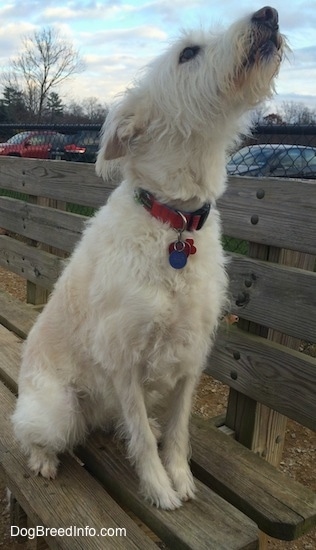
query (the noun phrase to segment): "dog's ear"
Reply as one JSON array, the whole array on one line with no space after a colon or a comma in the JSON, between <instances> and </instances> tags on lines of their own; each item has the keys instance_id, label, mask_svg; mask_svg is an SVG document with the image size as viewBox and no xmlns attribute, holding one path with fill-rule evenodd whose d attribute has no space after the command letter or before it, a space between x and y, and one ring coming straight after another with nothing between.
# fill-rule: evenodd
<instances>
[{"instance_id":1,"label":"dog's ear","mask_svg":"<svg viewBox=\"0 0 316 550\"><path fill-rule=\"evenodd\" d=\"M147 130L149 123L149 110L146 106L146 102L133 91L128 91L121 100L112 106L106 118L102 131L101 143L96 162L96 172L105 179L117 171L118 167L121 166L121 160L135 147L138 140Z\"/></svg>"},{"instance_id":2,"label":"dog's ear","mask_svg":"<svg viewBox=\"0 0 316 550\"><path fill-rule=\"evenodd\" d=\"M111 121L109 125L105 124L104 128L103 141L101 151L104 160L113 160L125 156L132 143L132 141L144 132L144 128L140 128L136 122L137 118L133 113L118 120Z\"/></svg>"}]
</instances>

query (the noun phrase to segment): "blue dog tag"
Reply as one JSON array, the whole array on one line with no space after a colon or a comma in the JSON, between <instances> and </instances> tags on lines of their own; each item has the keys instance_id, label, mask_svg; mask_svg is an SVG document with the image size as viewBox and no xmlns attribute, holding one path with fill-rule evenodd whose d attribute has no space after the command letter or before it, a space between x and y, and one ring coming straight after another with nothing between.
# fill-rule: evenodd
<instances>
[{"instance_id":1,"label":"blue dog tag","mask_svg":"<svg viewBox=\"0 0 316 550\"><path fill-rule=\"evenodd\" d=\"M184 250L180 250L174 249L169 255L169 262L171 266L175 269L181 269L186 266L187 260L187 256Z\"/></svg>"}]
</instances>

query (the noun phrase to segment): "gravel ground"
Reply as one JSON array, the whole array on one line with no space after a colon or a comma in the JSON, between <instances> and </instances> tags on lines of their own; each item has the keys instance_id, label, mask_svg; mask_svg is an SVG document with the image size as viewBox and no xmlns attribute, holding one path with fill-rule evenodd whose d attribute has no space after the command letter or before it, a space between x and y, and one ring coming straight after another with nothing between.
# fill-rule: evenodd
<instances>
[{"instance_id":1,"label":"gravel ground","mask_svg":"<svg viewBox=\"0 0 316 550\"><path fill-rule=\"evenodd\" d=\"M315 467L316 433L289 420L287 428L285 447L280 469L310 488L316 491L316 471ZM227 397L227 388L204 374L201 381L197 394L194 407L194 412L205 418L221 414L224 410ZM4 550L31 550L33 543L26 543L18 544L10 538L10 522L7 505L5 486L0 483L0 548ZM0 289L3 289L25 302L26 296L26 286L24 280L19 277L0 268ZM316 550L316 532L305 536L296 542L282 542L269 539L268 548L272 550ZM306 351L315 354L314 347Z\"/></svg>"}]
</instances>

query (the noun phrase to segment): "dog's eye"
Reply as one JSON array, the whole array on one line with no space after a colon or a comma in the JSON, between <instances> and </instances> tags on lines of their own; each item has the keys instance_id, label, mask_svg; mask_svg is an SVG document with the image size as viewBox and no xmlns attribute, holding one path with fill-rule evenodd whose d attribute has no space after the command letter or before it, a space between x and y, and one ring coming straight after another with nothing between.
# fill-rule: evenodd
<instances>
[{"instance_id":1,"label":"dog's eye","mask_svg":"<svg viewBox=\"0 0 316 550\"><path fill-rule=\"evenodd\" d=\"M185 63L196 57L200 50L200 47L198 46L192 46L190 47L186 47L181 53L179 57L179 62L180 64Z\"/></svg>"}]
</instances>

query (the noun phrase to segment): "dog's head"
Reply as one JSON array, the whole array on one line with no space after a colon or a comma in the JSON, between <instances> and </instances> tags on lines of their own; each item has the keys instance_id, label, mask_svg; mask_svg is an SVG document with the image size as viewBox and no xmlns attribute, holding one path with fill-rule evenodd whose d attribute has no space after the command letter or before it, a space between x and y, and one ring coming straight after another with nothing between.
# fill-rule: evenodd
<instances>
[{"instance_id":1,"label":"dog's head","mask_svg":"<svg viewBox=\"0 0 316 550\"><path fill-rule=\"evenodd\" d=\"M266 98L271 96L274 91L274 80L278 73L287 45L285 37L279 33L278 12L273 8L267 6L254 13L251 17L234 24L228 32L231 36L231 44L236 50L234 61L228 73L228 85L227 94L229 98L235 97L235 101L250 107L254 106Z\"/></svg>"},{"instance_id":2,"label":"dog's head","mask_svg":"<svg viewBox=\"0 0 316 550\"><path fill-rule=\"evenodd\" d=\"M233 24L227 31L213 32L197 31L187 32L149 66L147 72L122 97L112 108L104 125L101 147L97 162L98 174L106 174L106 161L121 158L138 161L143 155L152 166L156 165L157 155L164 155L164 161L168 164L168 148L173 149L173 161L176 171L178 160L175 156L175 151L184 156L183 146L203 148L205 143L209 149L211 139L221 141L221 135L226 134L221 146L224 150L232 134L238 134L238 121L241 115L272 94L274 78L277 74L286 44L285 40L279 32L277 11L268 6ZM188 145L192 135L196 141Z\"/></svg>"}]
</instances>

